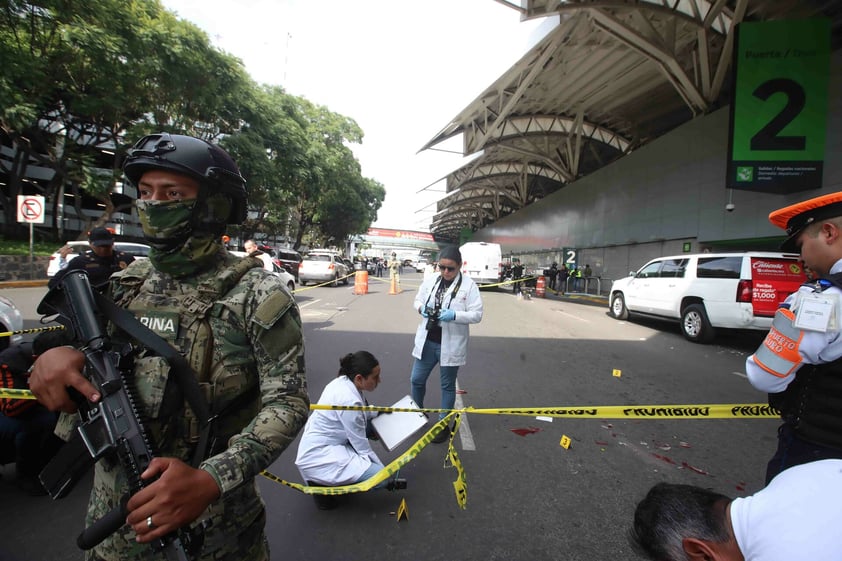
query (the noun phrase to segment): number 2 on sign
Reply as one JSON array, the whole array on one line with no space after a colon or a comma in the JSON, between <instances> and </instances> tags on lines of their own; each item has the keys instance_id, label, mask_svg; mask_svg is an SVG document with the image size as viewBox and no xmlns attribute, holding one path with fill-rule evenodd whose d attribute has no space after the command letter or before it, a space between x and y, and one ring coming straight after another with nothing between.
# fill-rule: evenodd
<instances>
[{"instance_id":1,"label":"number 2 on sign","mask_svg":"<svg viewBox=\"0 0 842 561\"><path fill-rule=\"evenodd\" d=\"M570 445L571 445L571 441L569 437L565 435L563 435L560 441L560 445L565 449L569 449Z\"/></svg>"}]
</instances>

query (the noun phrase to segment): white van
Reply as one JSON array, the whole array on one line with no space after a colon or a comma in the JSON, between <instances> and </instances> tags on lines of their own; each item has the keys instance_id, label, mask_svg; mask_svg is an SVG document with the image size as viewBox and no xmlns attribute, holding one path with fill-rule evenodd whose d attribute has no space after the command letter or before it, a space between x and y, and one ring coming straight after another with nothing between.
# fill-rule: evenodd
<instances>
[{"instance_id":1,"label":"white van","mask_svg":"<svg viewBox=\"0 0 842 561\"><path fill-rule=\"evenodd\" d=\"M467 242L459 248L462 258L461 272L471 277L478 285L499 283L500 275L502 260L501 246L497 243L477 242Z\"/></svg>"},{"instance_id":2,"label":"white van","mask_svg":"<svg viewBox=\"0 0 842 561\"><path fill-rule=\"evenodd\" d=\"M613 282L609 297L609 307L612 317L625 320L631 313L679 320L684 337L693 342L709 342L714 336L716 328L730 328L768 330L779 304L808 280L798 255L767 252L748 252L744 253L713 253L677 255L654 259L630 276Z\"/></svg>"}]
</instances>

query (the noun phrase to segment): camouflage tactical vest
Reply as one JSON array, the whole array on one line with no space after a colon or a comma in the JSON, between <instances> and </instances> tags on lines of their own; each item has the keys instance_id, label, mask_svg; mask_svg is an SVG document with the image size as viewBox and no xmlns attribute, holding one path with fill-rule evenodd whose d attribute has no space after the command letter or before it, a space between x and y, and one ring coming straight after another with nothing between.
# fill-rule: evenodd
<instances>
[{"instance_id":1,"label":"camouflage tactical vest","mask_svg":"<svg viewBox=\"0 0 842 561\"><path fill-rule=\"evenodd\" d=\"M225 297L249 271L263 267L259 259L230 257L223 267L196 279L179 281L155 271L149 260L138 261L124 271L114 290L114 300L117 305L133 312L140 322L163 338L183 355L198 377L197 381L213 415L223 412L227 405L246 392L253 396L248 403L241 404L231 418L222 419L216 425L217 448L224 447L226 439L241 430L258 410L257 374L255 366L248 352L249 345L242 322L244 315L240 302ZM188 407L165 359L156 355L142 353L135 361L135 386L146 420L147 431L159 455L175 456L189 463L193 448L199 440L199 424L192 410ZM112 340L119 341L126 334L112 333Z\"/></svg>"}]
</instances>

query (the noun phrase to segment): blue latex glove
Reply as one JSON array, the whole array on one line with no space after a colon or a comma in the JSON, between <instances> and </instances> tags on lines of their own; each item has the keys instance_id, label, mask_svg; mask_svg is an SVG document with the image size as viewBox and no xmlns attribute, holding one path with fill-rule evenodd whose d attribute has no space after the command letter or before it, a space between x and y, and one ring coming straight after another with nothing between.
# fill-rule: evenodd
<instances>
[{"instance_id":1,"label":"blue latex glove","mask_svg":"<svg viewBox=\"0 0 842 561\"><path fill-rule=\"evenodd\" d=\"M445 309L440 312L438 320L443 322L447 322L455 320L456 315L454 310L450 309Z\"/></svg>"},{"instance_id":2,"label":"blue latex glove","mask_svg":"<svg viewBox=\"0 0 842 561\"><path fill-rule=\"evenodd\" d=\"M420 312L423 318L429 318L429 314L426 312L426 308L422 308Z\"/></svg>"}]
</instances>

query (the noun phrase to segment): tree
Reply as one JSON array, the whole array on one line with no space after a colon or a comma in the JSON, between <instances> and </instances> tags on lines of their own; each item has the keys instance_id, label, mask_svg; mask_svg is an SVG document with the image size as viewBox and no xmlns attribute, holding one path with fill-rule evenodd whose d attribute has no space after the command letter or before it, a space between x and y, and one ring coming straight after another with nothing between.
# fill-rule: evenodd
<instances>
[{"instance_id":1,"label":"tree","mask_svg":"<svg viewBox=\"0 0 842 561\"><path fill-rule=\"evenodd\" d=\"M297 197L295 210L298 220L295 247L300 247L305 236L309 236L314 243L320 245L331 242L340 246L347 235L364 232L375 218L385 196L385 191L380 184L362 177L359 164L347 144L362 142L363 132L353 119L331 112L327 108L315 105L302 98L298 98L298 113L303 117L309 146L305 156L305 166L294 170L293 187Z\"/></svg>"},{"instance_id":2,"label":"tree","mask_svg":"<svg viewBox=\"0 0 842 561\"><path fill-rule=\"evenodd\" d=\"M0 76L0 126L4 144L8 144L16 155L9 173L9 188L3 199L7 228L14 227L14 205L9 204L22 190L22 181L32 163L53 171L52 179L41 187L56 207L63 202L58 197L65 185L74 195L73 200L80 218L82 195L96 198L105 209L96 222L105 223L116 209L111 193L119 175L119 157L125 137L130 141L151 130L168 129L211 138L236 131L241 124L239 99L247 99L254 86L237 59L213 48L202 30L164 10L156 0L107 0L23 2L11 0L4 4L0 29L0 58L12 62ZM108 148L113 157L104 161L102 149ZM113 170L103 175L101 168Z\"/></svg>"}]
</instances>

